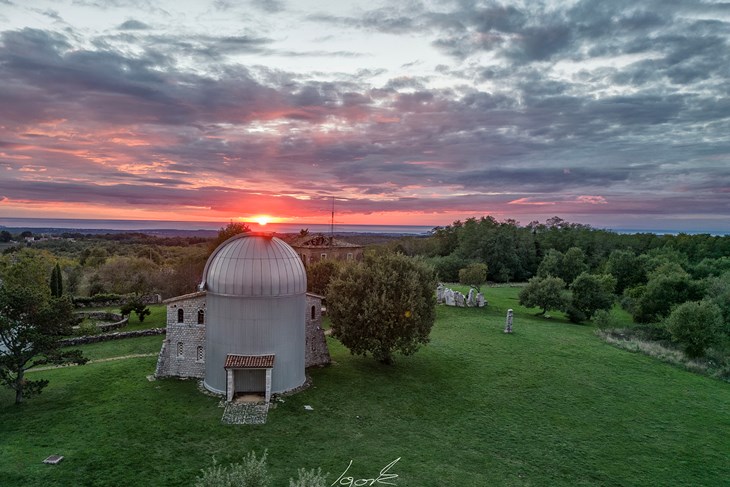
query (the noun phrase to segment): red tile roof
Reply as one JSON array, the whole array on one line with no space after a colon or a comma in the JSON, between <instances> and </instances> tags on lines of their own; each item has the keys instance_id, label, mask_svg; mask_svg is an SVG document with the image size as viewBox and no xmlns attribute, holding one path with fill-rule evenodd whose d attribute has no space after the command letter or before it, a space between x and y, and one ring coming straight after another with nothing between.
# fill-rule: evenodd
<instances>
[{"instance_id":1,"label":"red tile roof","mask_svg":"<svg viewBox=\"0 0 730 487\"><path fill-rule=\"evenodd\" d=\"M250 368L273 368L275 355L244 355L228 354L225 363L224 368L228 369L231 368L237 369Z\"/></svg>"}]
</instances>

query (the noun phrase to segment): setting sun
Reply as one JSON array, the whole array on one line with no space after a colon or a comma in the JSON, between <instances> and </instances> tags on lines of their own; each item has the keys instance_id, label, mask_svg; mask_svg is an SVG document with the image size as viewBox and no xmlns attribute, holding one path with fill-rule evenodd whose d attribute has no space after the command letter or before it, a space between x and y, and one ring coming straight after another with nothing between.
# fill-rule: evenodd
<instances>
[{"instance_id":1,"label":"setting sun","mask_svg":"<svg viewBox=\"0 0 730 487\"><path fill-rule=\"evenodd\" d=\"M270 217L266 215L261 215L253 217L253 220L261 226L264 226L271 221L271 217Z\"/></svg>"}]
</instances>

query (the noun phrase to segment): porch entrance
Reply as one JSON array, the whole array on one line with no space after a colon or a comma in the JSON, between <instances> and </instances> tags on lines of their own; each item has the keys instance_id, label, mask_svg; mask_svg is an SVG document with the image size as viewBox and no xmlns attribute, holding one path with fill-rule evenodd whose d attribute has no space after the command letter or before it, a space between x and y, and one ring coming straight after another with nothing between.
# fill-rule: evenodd
<instances>
[{"instance_id":1,"label":"porch entrance","mask_svg":"<svg viewBox=\"0 0 730 487\"><path fill-rule=\"evenodd\" d=\"M255 399L259 394L266 403L270 402L272 369L275 355L245 355L229 354L226 358L225 366L227 379L226 384L226 400L231 403L237 396L243 399Z\"/></svg>"}]
</instances>

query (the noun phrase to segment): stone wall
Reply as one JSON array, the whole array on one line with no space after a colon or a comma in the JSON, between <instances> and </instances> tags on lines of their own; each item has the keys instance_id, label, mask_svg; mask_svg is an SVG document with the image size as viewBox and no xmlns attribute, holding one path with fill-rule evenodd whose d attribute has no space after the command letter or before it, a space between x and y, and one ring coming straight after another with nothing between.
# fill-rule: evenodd
<instances>
[{"instance_id":1,"label":"stone wall","mask_svg":"<svg viewBox=\"0 0 730 487\"><path fill-rule=\"evenodd\" d=\"M320 298L310 294L306 294L306 338L305 367L317 366L321 366L330 364L331 360L323 330L321 326L322 322L322 302Z\"/></svg>"},{"instance_id":2,"label":"stone wall","mask_svg":"<svg viewBox=\"0 0 730 487\"><path fill-rule=\"evenodd\" d=\"M183 319L182 324L193 326L199 325L198 318L199 311L203 311L203 324L205 324L205 313L206 297L204 293L195 293L197 294L187 299L182 299L169 302L167 306L167 326L181 324L178 320L179 316L179 310L183 309Z\"/></svg>"},{"instance_id":3,"label":"stone wall","mask_svg":"<svg viewBox=\"0 0 730 487\"><path fill-rule=\"evenodd\" d=\"M123 332L119 332L104 334L79 337L71 338L60 340L60 344L63 346L73 346L85 344L95 343L113 340L139 337L146 336L162 335L166 333L166 328L153 328L151 329Z\"/></svg>"},{"instance_id":4,"label":"stone wall","mask_svg":"<svg viewBox=\"0 0 730 487\"><path fill-rule=\"evenodd\" d=\"M91 311L87 312L78 312L74 315L81 320L88 318L96 321L100 321L104 320L105 322L97 325L98 329L103 332L107 332L113 330L122 328L128 324L128 317L125 317L120 314L102 311Z\"/></svg>"},{"instance_id":5,"label":"stone wall","mask_svg":"<svg viewBox=\"0 0 730 487\"><path fill-rule=\"evenodd\" d=\"M166 338L163 345L158 362L163 364L156 374L161 377L167 376L204 378L205 372L205 325L189 325L176 323L168 325Z\"/></svg>"}]
</instances>

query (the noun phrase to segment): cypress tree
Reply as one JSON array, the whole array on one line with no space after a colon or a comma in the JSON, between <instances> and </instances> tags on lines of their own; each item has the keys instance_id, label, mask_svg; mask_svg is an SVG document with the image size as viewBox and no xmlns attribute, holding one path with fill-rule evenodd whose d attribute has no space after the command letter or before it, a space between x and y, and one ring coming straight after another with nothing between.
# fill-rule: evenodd
<instances>
[{"instance_id":1,"label":"cypress tree","mask_svg":"<svg viewBox=\"0 0 730 487\"><path fill-rule=\"evenodd\" d=\"M60 267L57 262L52 271L50 283L51 293L52 297L61 297L63 294L63 290L62 275Z\"/></svg>"}]
</instances>

